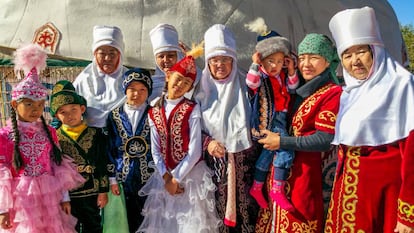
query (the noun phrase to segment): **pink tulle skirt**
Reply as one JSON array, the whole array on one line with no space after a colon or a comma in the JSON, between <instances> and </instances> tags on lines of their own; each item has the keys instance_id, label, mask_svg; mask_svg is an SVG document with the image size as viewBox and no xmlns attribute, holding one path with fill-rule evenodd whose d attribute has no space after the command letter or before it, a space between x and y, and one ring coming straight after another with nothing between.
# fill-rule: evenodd
<instances>
[{"instance_id":1,"label":"pink tulle skirt","mask_svg":"<svg viewBox=\"0 0 414 233\"><path fill-rule=\"evenodd\" d=\"M7 231L0 230L0 232L33 233L58 233L75 232L76 219L71 215L66 214L62 209L60 204L64 193L69 190L76 188L83 184L85 180L77 171L71 160L65 158L60 166L53 166L54 175L49 174L45 174L35 177L26 176L12 177L10 169L4 167L0 169L0 207L6 209L10 209L10 217L14 228Z\"/></svg>"}]
</instances>

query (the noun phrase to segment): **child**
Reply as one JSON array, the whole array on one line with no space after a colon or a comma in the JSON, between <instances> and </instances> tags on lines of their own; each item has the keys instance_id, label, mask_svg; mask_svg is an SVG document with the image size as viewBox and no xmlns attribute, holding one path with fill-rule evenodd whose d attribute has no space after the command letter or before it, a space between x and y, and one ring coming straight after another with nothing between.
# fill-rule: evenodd
<instances>
[{"instance_id":1,"label":"child","mask_svg":"<svg viewBox=\"0 0 414 233\"><path fill-rule=\"evenodd\" d=\"M18 73L22 68L27 76L13 88L11 95L11 123L0 130L0 220L1 226L0 231L29 233L60 233L75 232L76 219L70 215L70 201L68 191L81 185L85 180L77 173L76 169L69 159L63 156L59 148L55 129L47 125L45 120L42 116L47 96L47 89L40 83L38 75L46 66L46 52L38 45L30 44L18 49L15 54L15 69Z\"/></svg>"},{"instance_id":2,"label":"child","mask_svg":"<svg viewBox=\"0 0 414 233\"><path fill-rule=\"evenodd\" d=\"M299 79L296 73L293 60L290 55L290 43L286 38L279 36L272 36L272 33L266 33L259 37L259 41L256 46L256 51L252 57L253 62L247 75L246 80L247 84L254 94L253 102L252 133L253 137L259 138L265 135L260 135L260 130L268 129L274 132L278 132L284 136L288 136L286 124L286 118L290 96L289 91L295 89L299 84ZM262 188L270 165L273 161L274 170L273 183L269 196L283 208L291 212L294 208L287 198L285 194L284 186L294 157L293 151L289 150L279 150L275 152L263 149L256 163L256 169L254 177L254 182L252 187L250 193L262 208L267 208L267 203L263 195ZM288 74L282 71L284 63L287 66Z\"/></svg>"},{"instance_id":3,"label":"child","mask_svg":"<svg viewBox=\"0 0 414 233\"><path fill-rule=\"evenodd\" d=\"M151 132L151 151L157 169L144 187L140 190L139 195L148 195L143 209L144 221L137 232L217 232L220 221L216 214L214 196L215 185L212 180L212 173L201 158L201 131L199 106L194 102L185 98L184 94L190 90L196 77L196 69L194 58L202 53L201 45L191 50L187 56L174 65L167 74L167 94L161 98L149 112Z\"/></svg>"},{"instance_id":4,"label":"child","mask_svg":"<svg viewBox=\"0 0 414 233\"><path fill-rule=\"evenodd\" d=\"M70 192L70 196L72 201L72 213L78 220L76 227L77 232L102 232L100 209L106 205L107 201L107 193L109 189L108 177L106 170L108 160L106 156L107 147L103 141L107 140L105 135L100 128L90 127L83 120L82 116L86 110L86 100L81 96L76 93L72 83L66 80L61 80L55 84L52 93L50 102L50 112L52 117L56 117L63 124L57 130L57 134L63 153L70 155L73 159L77 166L77 170L86 180L85 184L77 189Z\"/></svg>"},{"instance_id":5,"label":"child","mask_svg":"<svg viewBox=\"0 0 414 233\"><path fill-rule=\"evenodd\" d=\"M125 103L121 106L114 109L109 115L107 124L110 141L109 157L113 165L110 176L110 181L112 194L118 196L125 197L126 214L129 228L129 232L136 232L143 219L141 212L145 202L145 198L138 196L138 190L141 189L154 171L150 147L150 128L148 122L148 111L150 106L147 101L152 91L152 82L150 73L146 70L137 68L127 71L124 75L123 88L127 98ZM109 209L108 212L114 212ZM118 227L117 232L120 232Z\"/></svg>"}]
</instances>

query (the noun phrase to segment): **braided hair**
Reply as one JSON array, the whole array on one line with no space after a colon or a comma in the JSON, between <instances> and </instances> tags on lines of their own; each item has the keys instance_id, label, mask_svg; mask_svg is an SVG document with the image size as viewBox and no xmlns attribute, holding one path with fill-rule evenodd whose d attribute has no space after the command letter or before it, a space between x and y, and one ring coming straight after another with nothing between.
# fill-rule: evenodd
<instances>
[{"instance_id":1,"label":"braided hair","mask_svg":"<svg viewBox=\"0 0 414 233\"><path fill-rule=\"evenodd\" d=\"M43 125L43 127L47 134L47 136L50 142L53 146L53 152L51 156L53 160L54 160L57 165L60 165L62 161L62 152L58 146L55 143L53 139L50 131L47 124L45 119L42 114L41 118Z\"/></svg>"},{"instance_id":2,"label":"braided hair","mask_svg":"<svg viewBox=\"0 0 414 233\"><path fill-rule=\"evenodd\" d=\"M20 140L20 136L17 124L16 110L13 108L10 109L11 115L12 126L13 132L13 139L14 143L13 158L13 167L17 170L21 168L23 164L23 159L22 159L19 147Z\"/></svg>"}]
</instances>

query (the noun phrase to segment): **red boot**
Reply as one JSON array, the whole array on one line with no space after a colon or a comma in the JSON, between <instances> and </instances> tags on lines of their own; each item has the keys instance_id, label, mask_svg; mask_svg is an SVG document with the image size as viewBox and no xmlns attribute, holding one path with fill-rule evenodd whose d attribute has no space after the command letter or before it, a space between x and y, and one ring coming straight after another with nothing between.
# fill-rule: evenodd
<instances>
[{"instance_id":1,"label":"red boot","mask_svg":"<svg viewBox=\"0 0 414 233\"><path fill-rule=\"evenodd\" d=\"M285 181L281 180L273 180L273 185L270 194L270 196L272 199L274 201L283 209L287 210L289 212L293 212L295 209L288 199L287 199L284 188L285 184Z\"/></svg>"},{"instance_id":2,"label":"red boot","mask_svg":"<svg viewBox=\"0 0 414 233\"><path fill-rule=\"evenodd\" d=\"M254 182L249 192L252 197L256 200L260 207L264 209L267 208L267 202L263 195L262 189L263 185L263 182L259 182L255 181Z\"/></svg>"}]
</instances>

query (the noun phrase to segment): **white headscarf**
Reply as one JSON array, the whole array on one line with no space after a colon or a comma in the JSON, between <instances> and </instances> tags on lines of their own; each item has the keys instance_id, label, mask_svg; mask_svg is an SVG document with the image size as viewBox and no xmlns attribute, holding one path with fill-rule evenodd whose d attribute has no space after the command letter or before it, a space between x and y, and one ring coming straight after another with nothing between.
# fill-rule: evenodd
<instances>
[{"instance_id":1,"label":"white headscarf","mask_svg":"<svg viewBox=\"0 0 414 233\"><path fill-rule=\"evenodd\" d=\"M342 144L353 146L374 146L388 144L407 137L410 131L414 130L414 76L404 68L393 58L388 53L382 45L377 42L381 41L376 23L375 14L371 8L366 7L359 9L353 9L340 12L331 19L329 26L338 47L338 51L343 51L352 46L361 44L361 38L365 39L364 43L371 46L373 55L373 63L370 74L365 81L361 81L357 80L353 77L343 68L343 72L346 85L340 99L340 107L336 122L335 133L335 137L332 143L337 145ZM352 29L359 30L358 36L350 37L342 32ZM361 31L359 27L361 24L372 25L365 30ZM354 20L357 14L359 20Z\"/></svg>"},{"instance_id":2,"label":"white headscarf","mask_svg":"<svg viewBox=\"0 0 414 233\"><path fill-rule=\"evenodd\" d=\"M251 147L252 145L250 134L249 118L251 110L249 105L245 80L245 75L238 71L237 65L236 48L234 38L231 32L224 25L216 24L209 28L205 34L205 65L199 85L195 92L195 99L200 104L202 115L202 128L212 137L225 145L228 152L234 153L242 151ZM208 59L215 56L229 56L233 58L233 64L231 74L224 80L217 80L213 78L208 66Z\"/></svg>"},{"instance_id":3,"label":"white headscarf","mask_svg":"<svg viewBox=\"0 0 414 233\"><path fill-rule=\"evenodd\" d=\"M73 84L77 92L87 100L87 119L88 125L96 127L102 127L106 126L106 122L107 116L112 109L121 105L126 98L122 87L123 75L128 69L123 66L124 45L122 32L118 27L112 26L95 26L93 30L93 38L92 51L95 52L95 50L101 46L110 46L115 48L120 52L120 57L118 65L115 71L111 74L107 74L101 71L94 56L92 63L90 64L78 75Z\"/></svg>"}]
</instances>

